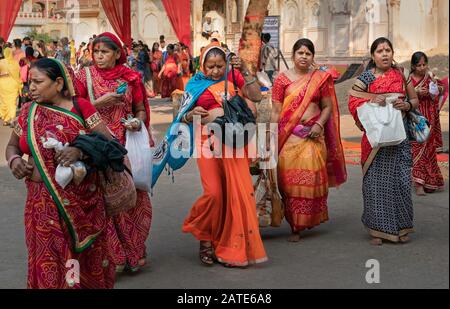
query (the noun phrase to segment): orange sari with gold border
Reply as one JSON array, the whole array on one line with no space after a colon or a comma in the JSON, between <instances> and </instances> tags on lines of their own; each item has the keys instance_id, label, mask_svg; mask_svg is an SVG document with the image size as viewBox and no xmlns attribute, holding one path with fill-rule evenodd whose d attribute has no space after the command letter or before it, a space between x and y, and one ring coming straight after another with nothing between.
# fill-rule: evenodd
<instances>
[{"instance_id":1,"label":"orange sari with gold border","mask_svg":"<svg viewBox=\"0 0 450 309\"><path fill-rule=\"evenodd\" d=\"M339 111L332 78L330 74L316 69L312 74L290 83L284 88L282 109L279 120L278 127L279 162L278 167L279 188L284 200L286 218L291 226L293 233L308 229L328 220L327 202L328 188L338 186L346 181L347 176L339 129ZM323 92L332 100L332 113L324 128L323 136L315 140L297 137L291 133L299 123L310 104L317 104L321 97ZM305 122L304 126L312 126L320 115L315 115ZM280 97L276 81L273 96L275 102ZM279 78L289 80L283 73Z\"/></svg>"},{"instance_id":2,"label":"orange sari with gold border","mask_svg":"<svg viewBox=\"0 0 450 309\"><path fill-rule=\"evenodd\" d=\"M207 136L201 136L202 127L195 128L195 141L197 151L202 151L197 160L204 193L194 204L184 222L182 229L184 233L191 233L200 241L211 241L217 260L222 263L231 264L235 266L245 266L266 261L267 256L261 239L256 211L256 205L252 180L249 170L249 160L247 156L247 149L242 149L243 157L236 155L230 158L223 158L224 154L234 151L211 136L211 146ZM207 88L213 95L217 102L221 104L225 80ZM209 147L222 147L222 156L213 157L215 151ZM229 85L229 92L232 97L235 93L232 84L228 81Z\"/></svg>"}]
</instances>

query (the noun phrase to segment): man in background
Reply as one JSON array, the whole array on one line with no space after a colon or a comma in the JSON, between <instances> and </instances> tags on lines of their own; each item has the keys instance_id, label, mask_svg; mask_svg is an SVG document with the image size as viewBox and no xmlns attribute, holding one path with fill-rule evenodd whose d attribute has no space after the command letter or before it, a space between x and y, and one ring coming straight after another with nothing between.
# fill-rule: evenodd
<instances>
[{"instance_id":1,"label":"man in background","mask_svg":"<svg viewBox=\"0 0 450 309\"><path fill-rule=\"evenodd\" d=\"M262 41L263 45L261 49L261 71L264 71L268 76L271 82L273 83L273 76L275 71L277 71L277 62L279 55L278 51L270 44L271 35L268 33L262 33L261 38L262 36Z\"/></svg>"}]
</instances>

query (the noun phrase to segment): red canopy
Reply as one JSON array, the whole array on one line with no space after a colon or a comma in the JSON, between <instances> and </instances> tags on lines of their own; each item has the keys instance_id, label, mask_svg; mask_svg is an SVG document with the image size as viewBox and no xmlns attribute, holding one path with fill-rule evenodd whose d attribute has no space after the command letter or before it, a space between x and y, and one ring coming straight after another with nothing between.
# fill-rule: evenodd
<instances>
[{"instance_id":1,"label":"red canopy","mask_svg":"<svg viewBox=\"0 0 450 309\"><path fill-rule=\"evenodd\" d=\"M106 15L114 30L117 34L123 43L130 47L131 43L131 5L130 0L100 0Z\"/></svg>"},{"instance_id":2,"label":"red canopy","mask_svg":"<svg viewBox=\"0 0 450 309\"><path fill-rule=\"evenodd\" d=\"M12 29L16 19L21 6L22 0L12 1L6 0L8 1L0 0L0 37L7 41Z\"/></svg>"},{"instance_id":3,"label":"red canopy","mask_svg":"<svg viewBox=\"0 0 450 309\"><path fill-rule=\"evenodd\" d=\"M179 41L183 43L191 49L191 37L190 14L190 0L162 0L163 5L165 9L170 21Z\"/></svg>"}]
</instances>

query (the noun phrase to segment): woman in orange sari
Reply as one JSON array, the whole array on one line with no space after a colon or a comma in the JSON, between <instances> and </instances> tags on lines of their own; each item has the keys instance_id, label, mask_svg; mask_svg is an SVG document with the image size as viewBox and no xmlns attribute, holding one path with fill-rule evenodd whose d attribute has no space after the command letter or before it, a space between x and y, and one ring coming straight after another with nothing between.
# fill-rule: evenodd
<instances>
[{"instance_id":1,"label":"woman in orange sari","mask_svg":"<svg viewBox=\"0 0 450 309\"><path fill-rule=\"evenodd\" d=\"M428 64L428 57L422 52L417 52L412 56L411 63L411 72L409 79L414 87L419 99L419 110L428 120L432 129L429 137L426 142L421 144L412 142L413 160L413 179L417 196L424 195L444 188L444 180L437 161L436 152L436 142L439 132L436 128L439 124L439 96L444 92L444 87L436 82L429 71ZM438 93L434 95L430 94L429 87L432 82L436 84L438 88Z\"/></svg>"},{"instance_id":2,"label":"woman in orange sari","mask_svg":"<svg viewBox=\"0 0 450 309\"><path fill-rule=\"evenodd\" d=\"M250 264L260 263L267 260L266 255L260 235L256 213L256 205L251 176L249 170L249 160L246 154L241 159L234 156L225 157L227 146L218 141L214 141L210 147L208 136L203 136L195 141L201 143L196 149L208 149L205 151L220 151L209 148L222 147L222 155L216 156L203 153L198 156L197 162L199 169L204 193L194 204L183 225L183 232L193 234L200 242L200 261L207 265L212 265L215 259L227 267L244 267ZM226 54L219 44L212 43L203 50L201 57L201 71L191 79L187 86L187 90L201 88L203 84L208 84L207 88L201 93L192 109L183 115L184 122L191 123L195 115L202 118L202 126L211 123L218 117L223 116L222 99L226 82L229 83L230 94L234 95L231 72L225 78L226 66ZM261 95L259 87L243 64L240 68L242 74L234 68L237 84L243 96L253 101L261 101ZM239 64L240 60L235 58L235 63Z\"/></svg>"},{"instance_id":3,"label":"woman in orange sari","mask_svg":"<svg viewBox=\"0 0 450 309\"><path fill-rule=\"evenodd\" d=\"M402 71L394 65L393 59L394 53L393 45L387 38L381 37L373 42L370 50L372 58L366 70L357 79L350 92L348 106L357 126L364 133L361 143L361 160L363 171L363 189L364 210L362 216L362 222L368 230L372 245L382 245L383 239L396 243L409 241L408 234L413 232L413 206L411 194L411 187L412 181L411 176L412 158L410 142L407 138L400 144L393 146L372 148L358 116L358 108L366 103L377 104L385 106L387 97L394 96L398 98L393 104L394 108L401 111L403 116L410 110L418 106L417 96L411 84L407 84ZM404 100L407 94L408 100Z\"/></svg>"},{"instance_id":4,"label":"woman in orange sari","mask_svg":"<svg viewBox=\"0 0 450 309\"><path fill-rule=\"evenodd\" d=\"M310 229L328 220L327 199L329 187L337 186L345 182L347 177L344 158L339 129L339 111L332 77L329 73L313 68L315 49L313 43L307 39L299 39L293 47L293 60L295 67L279 75L275 81L272 91L273 104L272 108L271 123L278 123L278 143L279 159L278 168L279 188L284 201L286 218L291 227L292 234L288 241L298 242L300 238L300 232L306 229ZM277 133L269 131L267 133Z\"/></svg>"}]
</instances>

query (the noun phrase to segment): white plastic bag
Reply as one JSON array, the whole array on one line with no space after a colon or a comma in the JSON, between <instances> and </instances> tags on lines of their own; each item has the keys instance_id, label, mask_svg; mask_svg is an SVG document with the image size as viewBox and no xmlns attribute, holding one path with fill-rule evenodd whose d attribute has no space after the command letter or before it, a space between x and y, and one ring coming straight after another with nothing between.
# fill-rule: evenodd
<instances>
[{"instance_id":1,"label":"white plastic bag","mask_svg":"<svg viewBox=\"0 0 450 309\"><path fill-rule=\"evenodd\" d=\"M71 167L64 167L63 165L59 164L56 169L55 174L55 179L56 181L61 187L63 189L72 181L74 174L73 176L73 171Z\"/></svg>"},{"instance_id":2,"label":"white plastic bag","mask_svg":"<svg viewBox=\"0 0 450 309\"><path fill-rule=\"evenodd\" d=\"M149 137L146 127L142 126L141 130L136 132L126 131L126 141L125 148L127 149L132 171L133 180L137 189L150 192L152 180L152 151L149 144Z\"/></svg>"},{"instance_id":3,"label":"white plastic bag","mask_svg":"<svg viewBox=\"0 0 450 309\"><path fill-rule=\"evenodd\" d=\"M437 84L433 82L430 82L429 87L429 93L433 96L435 97L439 95L439 89Z\"/></svg>"},{"instance_id":4,"label":"white plastic bag","mask_svg":"<svg viewBox=\"0 0 450 309\"><path fill-rule=\"evenodd\" d=\"M387 103L385 107L378 104L368 102L361 106L357 109L358 117L366 132L367 137L370 143L373 148L397 145L403 142L406 138L406 132L404 126L402 115L400 110L395 109L392 104L397 98L386 98Z\"/></svg>"},{"instance_id":5,"label":"white plastic bag","mask_svg":"<svg viewBox=\"0 0 450 309\"><path fill-rule=\"evenodd\" d=\"M256 73L256 76L259 82L264 86L268 88L271 88L272 86L272 82L271 82L269 77L267 73L263 71L260 71Z\"/></svg>"},{"instance_id":6,"label":"white plastic bag","mask_svg":"<svg viewBox=\"0 0 450 309\"><path fill-rule=\"evenodd\" d=\"M65 167L61 164L58 165L55 172L55 181L64 189L73 179L75 184L75 185L79 185L84 179L87 174L87 170L85 164L80 161L76 161L75 163L70 165L70 167ZM64 145L58 141L55 135L51 132L46 131L46 138L43 142L43 148L48 149L62 150L66 147L70 147L68 143Z\"/></svg>"},{"instance_id":7,"label":"white plastic bag","mask_svg":"<svg viewBox=\"0 0 450 309\"><path fill-rule=\"evenodd\" d=\"M56 169L55 174L55 181L64 189L72 180L74 175L73 170L69 167L65 167L61 164L59 164ZM55 135L51 132L46 131L46 138L43 142L43 147L46 149L50 149L61 150L68 146L68 144L64 145L58 141Z\"/></svg>"}]
</instances>

